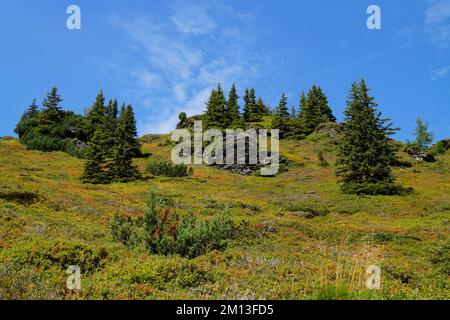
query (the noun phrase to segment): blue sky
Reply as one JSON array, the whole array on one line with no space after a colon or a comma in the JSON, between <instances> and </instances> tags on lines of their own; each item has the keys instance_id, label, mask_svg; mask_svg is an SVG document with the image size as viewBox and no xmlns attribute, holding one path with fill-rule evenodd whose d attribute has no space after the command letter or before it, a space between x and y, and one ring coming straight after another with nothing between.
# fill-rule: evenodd
<instances>
[{"instance_id":1,"label":"blue sky","mask_svg":"<svg viewBox=\"0 0 450 320\"><path fill-rule=\"evenodd\" d=\"M140 134L170 131L176 122L178 113L184 110L190 115L202 112L210 89L220 82L227 91L234 81L242 97L245 87L255 86L257 93L271 106L276 106L282 92L287 94L290 105L298 105L299 93L315 84L322 86L338 119L341 120L350 83L365 77L385 117L390 117L401 130L395 137L402 140L411 138L417 116L427 121L438 139L450 137L450 0L347 0L281 1L277 0L201 1L99 0L89 1L42 0L38 1L2 0L0 6L0 85L2 96L0 135L12 135L15 123L35 96L40 102L50 87L57 86L64 99L63 106L80 113L92 104L99 89L103 89L107 97L115 97L134 106ZM82 30L66 29L66 8L72 4L80 5L82 15ZM382 30L370 30L366 27L367 7L371 4L379 5L382 11Z\"/></svg>"}]
</instances>

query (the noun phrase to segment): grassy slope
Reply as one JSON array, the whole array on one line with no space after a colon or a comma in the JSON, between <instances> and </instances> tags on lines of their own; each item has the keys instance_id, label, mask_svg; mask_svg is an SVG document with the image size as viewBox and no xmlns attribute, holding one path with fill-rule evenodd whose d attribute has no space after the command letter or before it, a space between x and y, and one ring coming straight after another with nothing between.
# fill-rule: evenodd
<instances>
[{"instance_id":1,"label":"grassy slope","mask_svg":"<svg viewBox=\"0 0 450 320\"><path fill-rule=\"evenodd\" d=\"M17 140L0 141L0 260L5 261L0 268L0 297L19 289L4 289L12 286L29 288L16 297L67 298L163 298L226 298L295 299L332 298L450 298L448 277L449 265L448 251L449 241L450 185L450 153L439 157L435 164L419 163L408 169L394 169L400 183L414 187L416 193L403 197L360 197L340 194L332 166L324 168L318 166L317 150L323 150L326 159L332 164L335 157L330 139L316 134L301 142L290 141L281 143L282 154L298 163L288 171L274 178L246 177L205 167L195 168L194 177L183 179L153 178L133 183L104 186L82 185L78 179L82 171L83 162L61 153L44 153L25 150ZM245 220L262 235L250 243L237 243L223 252L213 252L193 260L149 255L143 251L126 249L112 241L109 226L112 215L117 210L131 215L140 213L150 187L176 200L180 211L192 210L207 219L219 210L220 204L232 205L231 215L237 222ZM89 261L89 253L104 248L108 253L95 270L84 272L82 278L83 292L75 295L63 290L66 264L77 258L56 261L39 252L71 251L74 243L82 245L80 261ZM372 264L380 265L383 271L381 292L365 290L365 269ZM155 141L144 145L145 151L152 153L152 158L169 158L170 148ZM32 270L33 278L27 272L3 267L12 259L22 263L24 270ZM304 211L315 211L329 214L307 219ZM264 232L266 226L273 226L278 233ZM138 159L137 163L142 170L148 160ZM236 203L251 205L241 209ZM31 282L35 287L26 286ZM212 200L220 202L213 205Z\"/></svg>"}]
</instances>

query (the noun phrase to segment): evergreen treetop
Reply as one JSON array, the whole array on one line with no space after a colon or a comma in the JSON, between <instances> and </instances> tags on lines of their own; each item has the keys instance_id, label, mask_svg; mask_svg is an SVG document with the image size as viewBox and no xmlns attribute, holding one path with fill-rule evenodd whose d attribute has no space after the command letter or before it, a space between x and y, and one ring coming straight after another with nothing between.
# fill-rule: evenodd
<instances>
[{"instance_id":1,"label":"evergreen treetop","mask_svg":"<svg viewBox=\"0 0 450 320\"><path fill-rule=\"evenodd\" d=\"M391 164L396 160L395 149L389 138L395 131L388 119L382 119L380 112L376 110L377 105L374 100L368 93L369 91L364 80L358 83L353 83L348 98L343 129L344 134L339 146L336 172L340 179L342 190L347 193L368 194L393 194L399 192L399 187L394 185L394 178L391 172Z\"/></svg>"}]
</instances>

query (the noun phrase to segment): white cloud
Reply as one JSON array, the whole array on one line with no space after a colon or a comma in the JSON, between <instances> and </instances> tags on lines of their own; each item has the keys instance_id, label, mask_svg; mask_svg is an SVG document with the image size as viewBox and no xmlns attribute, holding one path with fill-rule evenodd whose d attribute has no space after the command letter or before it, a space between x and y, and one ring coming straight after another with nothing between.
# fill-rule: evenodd
<instances>
[{"instance_id":1,"label":"white cloud","mask_svg":"<svg viewBox=\"0 0 450 320\"><path fill-rule=\"evenodd\" d=\"M138 69L140 70L135 70L131 72L131 75L136 78L137 81L139 86L145 89L151 89L156 87L160 85L160 79L158 75L149 71L145 69Z\"/></svg>"},{"instance_id":2,"label":"white cloud","mask_svg":"<svg viewBox=\"0 0 450 320\"><path fill-rule=\"evenodd\" d=\"M198 35L209 33L213 31L216 27L216 23L208 13L206 8L204 5L194 4L187 5L179 3L175 6L175 10L174 14L170 19L182 33Z\"/></svg>"},{"instance_id":3,"label":"white cloud","mask_svg":"<svg viewBox=\"0 0 450 320\"><path fill-rule=\"evenodd\" d=\"M434 1L432 5L427 8L425 12L425 20L424 33L429 39L432 44L437 45L446 46L450 44L450 0L440 0L438 1Z\"/></svg>"},{"instance_id":4,"label":"white cloud","mask_svg":"<svg viewBox=\"0 0 450 320\"><path fill-rule=\"evenodd\" d=\"M180 3L173 8L173 15L156 18L152 15L144 14L130 18L113 15L110 20L125 36L126 51L124 56L128 56L127 64L130 68L121 68L120 73L129 72L124 77L132 78L127 84L130 95L139 100L138 106L145 107L150 114L144 121L138 122L140 134L169 132L175 128L179 112L184 111L190 116L202 113L211 90L219 81L226 91L234 81L237 85L245 83L256 76L257 61L248 61L254 57L248 49L250 39L243 30L247 30L249 18L242 19L238 16L226 16L235 14L216 4L208 8L204 4ZM215 11L237 24L234 28L227 25L220 28L209 11ZM137 60L135 55L144 57ZM245 68L251 64L253 68ZM231 36L234 41L229 41Z\"/></svg>"},{"instance_id":5,"label":"white cloud","mask_svg":"<svg viewBox=\"0 0 450 320\"><path fill-rule=\"evenodd\" d=\"M439 69L433 71L431 75L431 80L434 81L438 80L445 77L446 76L450 73L450 65L443 67Z\"/></svg>"},{"instance_id":6,"label":"white cloud","mask_svg":"<svg viewBox=\"0 0 450 320\"><path fill-rule=\"evenodd\" d=\"M427 9L425 13L425 24L441 23L445 22L449 17L450 19L450 0L442 0L433 4L431 7L427 8Z\"/></svg>"}]
</instances>

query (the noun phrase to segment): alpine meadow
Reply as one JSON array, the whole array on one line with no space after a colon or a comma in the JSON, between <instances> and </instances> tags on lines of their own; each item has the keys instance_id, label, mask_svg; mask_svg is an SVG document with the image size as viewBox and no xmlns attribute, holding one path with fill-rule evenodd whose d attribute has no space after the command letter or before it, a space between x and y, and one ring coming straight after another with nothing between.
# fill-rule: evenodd
<instances>
[{"instance_id":1,"label":"alpine meadow","mask_svg":"<svg viewBox=\"0 0 450 320\"><path fill-rule=\"evenodd\" d=\"M137 1L129 4L119 0L115 7L81 1L64 11L45 0L35 9L46 18L36 28L36 39L17 26L17 34L26 33L27 44L5 37L8 46L0 56L16 67L0 77L5 89L0 144L0 300L258 300L450 300L450 187L449 80L447 28L450 22L450 2L413 0L425 8L419 21L406 17L405 9L384 1L368 7L352 0L341 7L326 0L316 3L288 1L275 5L271 1L170 3ZM183 314L211 315L215 310L188 303L179 308ZM30 11L23 0L6 4L15 15ZM400 43L407 32L418 42ZM59 20L61 31L51 29L56 16ZM342 27L332 24L337 11ZM262 302L265 312L274 309ZM229 308L243 315L245 310ZM62 45L64 49L47 50Z\"/></svg>"}]
</instances>

